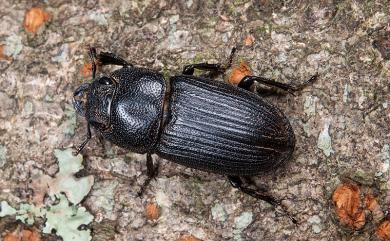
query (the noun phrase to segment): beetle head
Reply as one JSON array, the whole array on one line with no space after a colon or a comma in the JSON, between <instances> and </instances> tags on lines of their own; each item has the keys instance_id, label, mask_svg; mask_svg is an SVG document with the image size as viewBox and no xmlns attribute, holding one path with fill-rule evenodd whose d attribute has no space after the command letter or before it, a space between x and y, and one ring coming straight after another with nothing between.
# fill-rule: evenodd
<instances>
[{"instance_id":1,"label":"beetle head","mask_svg":"<svg viewBox=\"0 0 390 241\"><path fill-rule=\"evenodd\" d=\"M103 130L109 127L110 118L111 110L111 105L115 90L114 82L111 78L106 76L104 76L95 79L91 84L87 83L80 86L74 93L73 104L75 109L78 114L85 117L89 124L90 124L99 130ZM81 99L86 91L87 92L86 101L85 105Z\"/></svg>"}]
</instances>

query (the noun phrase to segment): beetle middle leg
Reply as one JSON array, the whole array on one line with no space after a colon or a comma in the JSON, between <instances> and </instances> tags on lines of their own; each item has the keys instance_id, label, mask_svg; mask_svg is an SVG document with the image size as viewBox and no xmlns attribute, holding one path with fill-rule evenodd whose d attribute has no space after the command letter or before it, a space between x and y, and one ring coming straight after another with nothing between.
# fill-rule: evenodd
<instances>
[{"instance_id":1,"label":"beetle middle leg","mask_svg":"<svg viewBox=\"0 0 390 241\"><path fill-rule=\"evenodd\" d=\"M227 69L231 67L234 55L236 51L236 47L233 47L228 60L228 63L224 65L219 63L215 64L203 63L192 64L184 66L182 73L182 74L189 75L193 75L195 69L211 72L206 77L213 76L225 73Z\"/></svg>"},{"instance_id":2,"label":"beetle middle leg","mask_svg":"<svg viewBox=\"0 0 390 241\"><path fill-rule=\"evenodd\" d=\"M238 87L243 88L247 90L249 90L255 81L264 85L271 87L275 87L291 93L302 90L302 89L316 80L318 76L316 73L315 75L310 78L303 83L298 85L282 83L283 82L278 82L274 80L262 77L256 76L246 76L242 79L238 85Z\"/></svg>"},{"instance_id":3,"label":"beetle middle leg","mask_svg":"<svg viewBox=\"0 0 390 241\"><path fill-rule=\"evenodd\" d=\"M284 213L289 217L291 221L295 224L297 223L297 220L289 214L289 213L282 204L280 200L279 200L267 193L267 191L263 190L257 190L244 186L241 177L237 176L228 176L230 183L233 187L238 189L244 193L245 193L257 199L259 199L265 201L275 207L280 207L282 208Z\"/></svg>"},{"instance_id":4,"label":"beetle middle leg","mask_svg":"<svg viewBox=\"0 0 390 241\"><path fill-rule=\"evenodd\" d=\"M156 164L153 163L153 159L150 153L148 153L147 156L147 178L141 187L140 191L138 192L138 196L142 196L145 189L150 183L152 179L153 179L157 176L159 167L159 163L157 160Z\"/></svg>"}]
</instances>

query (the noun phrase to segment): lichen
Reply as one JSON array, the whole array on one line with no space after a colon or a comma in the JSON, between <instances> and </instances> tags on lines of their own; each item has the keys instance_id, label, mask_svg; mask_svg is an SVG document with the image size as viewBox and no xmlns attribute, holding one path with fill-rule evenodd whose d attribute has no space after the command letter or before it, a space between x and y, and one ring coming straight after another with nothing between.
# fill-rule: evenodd
<instances>
[{"instance_id":1,"label":"lichen","mask_svg":"<svg viewBox=\"0 0 390 241\"><path fill-rule=\"evenodd\" d=\"M46 213L46 209L42 208L39 208L34 205L23 203L22 203L17 211L16 220L19 220L24 223L30 225L34 224L35 220L35 217L44 217L44 216Z\"/></svg>"},{"instance_id":2,"label":"lichen","mask_svg":"<svg viewBox=\"0 0 390 241\"><path fill-rule=\"evenodd\" d=\"M63 124L64 128L64 133L67 135L73 136L75 132L76 124L76 114L74 108L70 105L65 105L65 109L64 114L65 112L66 119Z\"/></svg>"},{"instance_id":3,"label":"lichen","mask_svg":"<svg viewBox=\"0 0 390 241\"><path fill-rule=\"evenodd\" d=\"M46 217L47 221L45 226L43 230L44 233L51 233L54 229L57 235L62 237L63 241L87 241L91 240L90 230L86 230L80 229L83 225L87 225L93 221L93 217L84 207L80 206L70 205L67 199L64 195L59 195L59 203L50 207L47 212Z\"/></svg>"},{"instance_id":4,"label":"lichen","mask_svg":"<svg viewBox=\"0 0 390 241\"><path fill-rule=\"evenodd\" d=\"M390 161L390 146L387 144L385 144L382 149L381 152L382 157L382 161L381 170L379 170L383 173L385 173L389 171Z\"/></svg>"},{"instance_id":5,"label":"lichen","mask_svg":"<svg viewBox=\"0 0 390 241\"><path fill-rule=\"evenodd\" d=\"M218 203L211 208L211 210L212 216L214 220L218 222L222 222L226 221L227 217L227 215L226 211L222 205Z\"/></svg>"},{"instance_id":6,"label":"lichen","mask_svg":"<svg viewBox=\"0 0 390 241\"><path fill-rule=\"evenodd\" d=\"M304 103L304 111L307 116L314 116L316 112L316 102L318 98L310 95L311 96L307 96Z\"/></svg>"},{"instance_id":7,"label":"lichen","mask_svg":"<svg viewBox=\"0 0 390 241\"><path fill-rule=\"evenodd\" d=\"M99 182L95 184L93 190L91 191L89 200L93 203L94 203L100 208L104 210L105 216L109 217L112 212L114 208L115 202L114 200L115 190L119 183L118 182L114 180L114 181L110 180L110 181Z\"/></svg>"},{"instance_id":8,"label":"lichen","mask_svg":"<svg viewBox=\"0 0 390 241\"><path fill-rule=\"evenodd\" d=\"M99 25L104 26L108 25L108 23L107 18L111 16L109 14L105 14L100 12L92 12L89 16L90 19L94 21Z\"/></svg>"},{"instance_id":9,"label":"lichen","mask_svg":"<svg viewBox=\"0 0 390 241\"><path fill-rule=\"evenodd\" d=\"M17 212L17 210L10 206L6 201L2 201L0 204L0 217L3 217L11 215L15 215Z\"/></svg>"},{"instance_id":10,"label":"lichen","mask_svg":"<svg viewBox=\"0 0 390 241\"><path fill-rule=\"evenodd\" d=\"M5 55L12 57L15 57L22 51L23 47L22 41L22 37L17 35L10 35L10 36L6 38L5 43L6 46L4 50Z\"/></svg>"},{"instance_id":11,"label":"lichen","mask_svg":"<svg viewBox=\"0 0 390 241\"><path fill-rule=\"evenodd\" d=\"M7 150L5 146L1 145L0 146L0 167L3 167L4 166L6 162L6 158Z\"/></svg>"},{"instance_id":12,"label":"lichen","mask_svg":"<svg viewBox=\"0 0 390 241\"><path fill-rule=\"evenodd\" d=\"M234 240L239 241L243 240L242 239L241 234L244 229L245 229L252 223L253 219L253 213L251 212L243 212L239 217L235 218L234 223L235 224L233 232L234 236Z\"/></svg>"},{"instance_id":13,"label":"lichen","mask_svg":"<svg viewBox=\"0 0 390 241\"><path fill-rule=\"evenodd\" d=\"M83 207L78 205L81 201L89 192L93 183L93 177L89 176L80 178L77 178L73 175L83 168L81 155L74 157L71 149L64 150L55 150L55 155L58 161L59 171L54 178L44 175L39 177L40 182L32 186L35 187L34 191L38 193L39 200L48 193L54 202L38 202L38 206L33 204L25 203L20 204L19 209L12 208L5 200L0 203L0 217L10 216L15 215L16 220L19 220L24 223L30 225L34 224L36 218L41 218L46 220L43 233L51 233L53 229L57 235L62 237L63 241L87 241L91 240L90 230L81 229L82 227L89 224L93 220L93 216Z\"/></svg>"},{"instance_id":14,"label":"lichen","mask_svg":"<svg viewBox=\"0 0 390 241\"><path fill-rule=\"evenodd\" d=\"M68 199L71 203L76 204L80 203L83 198L89 193L94 182L93 176L88 176L79 178L75 177L76 173L83 169L82 162L82 155L73 156L72 149L61 150L57 149L54 152L54 153L58 161L59 171L54 178L47 175L43 175L33 180L33 188L40 191L35 193L34 199L36 203L41 203L45 194L49 194L49 196L54 197L64 192Z\"/></svg>"},{"instance_id":15,"label":"lichen","mask_svg":"<svg viewBox=\"0 0 390 241\"><path fill-rule=\"evenodd\" d=\"M330 121L326 121L324 125L324 129L322 131L319 135L317 145L318 148L322 150L326 157L328 157L334 152L332 148L331 142L331 138L329 134Z\"/></svg>"},{"instance_id":16,"label":"lichen","mask_svg":"<svg viewBox=\"0 0 390 241\"><path fill-rule=\"evenodd\" d=\"M308 219L308 221L311 225L312 223L312 229L314 233L320 233L322 229L321 222L321 220L319 216L318 215L314 215L312 216Z\"/></svg>"}]
</instances>

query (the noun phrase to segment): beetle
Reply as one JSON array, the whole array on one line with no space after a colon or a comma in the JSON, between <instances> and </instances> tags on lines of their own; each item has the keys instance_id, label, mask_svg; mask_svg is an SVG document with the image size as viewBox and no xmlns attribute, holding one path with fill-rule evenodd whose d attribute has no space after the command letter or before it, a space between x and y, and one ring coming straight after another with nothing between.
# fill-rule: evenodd
<instances>
[{"instance_id":1,"label":"beetle","mask_svg":"<svg viewBox=\"0 0 390 241\"><path fill-rule=\"evenodd\" d=\"M256 82L270 87L274 87L290 92L298 91L316 79L316 74L301 85L286 84L258 76L245 76L236 87L210 78L193 75L195 69L207 71L213 75L224 73L231 65L235 48L233 48L227 65L219 64L200 63L185 66L182 75L173 76L166 80L163 75L151 70L134 66L115 54L107 52L96 53L96 49L91 47L89 52L92 63L92 83L83 83L74 93L73 103L77 113L87 119L87 137L77 150L77 155L91 138L91 126L95 129L107 140L121 147L140 154L147 154L148 183L157 172L157 168L153 163L151 155L156 154L163 158L185 166L227 176L234 187L256 198L264 200L274 205L279 205L280 201L267 194L243 185L241 177L254 176L276 168L291 158L295 147L295 136L289 121L282 111L265 100L259 95L250 91L250 87ZM96 64L105 65L118 65L123 67L107 75L96 76ZM86 102L80 100L86 93Z\"/></svg>"}]
</instances>

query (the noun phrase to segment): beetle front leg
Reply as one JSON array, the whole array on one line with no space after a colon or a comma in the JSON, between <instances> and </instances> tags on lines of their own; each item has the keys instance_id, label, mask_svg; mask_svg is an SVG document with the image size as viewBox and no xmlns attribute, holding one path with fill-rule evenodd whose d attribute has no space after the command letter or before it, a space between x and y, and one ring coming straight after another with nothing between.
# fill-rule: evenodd
<instances>
[{"instance_id":1,"label":"beetle front leg","mask_svg":"<svg viewBox=\"0 0 390 241\"><path fill-rule=\"evenodd\" d=\"M88 143L91 138L92 134L91 133L91 127L89 121L87 124L87 134L86 138L81 145L77 148L76 147L76 152L73 154L76 156L81 152L87 143Z\"/></svg>"},{"instance_id":2,"label":"beetle front leg","mask_svg":"<svg viewBox=\"0 0 390 241\"><path fill-rule=\"evenodd\" d=\"M295 218L291 216L284 206L282 205L281 201L272 196L265 191L261 191L250 188L243 186L243 182L239 176L228 176L230 183L233 187L238 189L244 193L245 193L257 199L259 199L265 201L275 207L280 207L282 208L284 213L289 217L291 221L295 224L298 222Z\"/></svg>"},{"instance_id":3,"label":"beetle front leg","mask_svg":"<svg viewBox=\"0 0 390 241\"><path fill-rule=\"evenodd\" d=\"M158 160L155 165L153 162L153 159L150 153L148 153L147 156L147 176L148 176L147 178L141 187L140 191L138 192L138 196L142 196L145 189L149 184L153 178L154 179L158 174L159 164Z\"/></svg>"},{"instance_id":4,"label":"beetle front leg","mask_svg":"<svg viewBox=\"0 0 390 241\"><path fill-rule=\"evenodd\" d=\"M133 67L133 65L127 62L127 61L113 53L107 52L100 52L98 55L95 47L90 47L90 56L93 61L93 63L95 59L99 65L117 65L125 67L129 67L127 66Z\"/></svg>"},{"instance_id":5,"label":"beetle front leg","mask_svg":"<svg viewBox=\"0 0 390 241\"><path fill-rule=\"evenodd\" d=\"M275 87L291 93L302 90L305 87L313 82L317 79L318 75L316 74L309 79L304 82L304 83L296 85L283 83L270 79L262 77L256 76L246 76L242 79L238 85L238 87L243 88L247 90L249 90L255 81L267 86L271 87Z\"/></svg>"}]
</instances>

